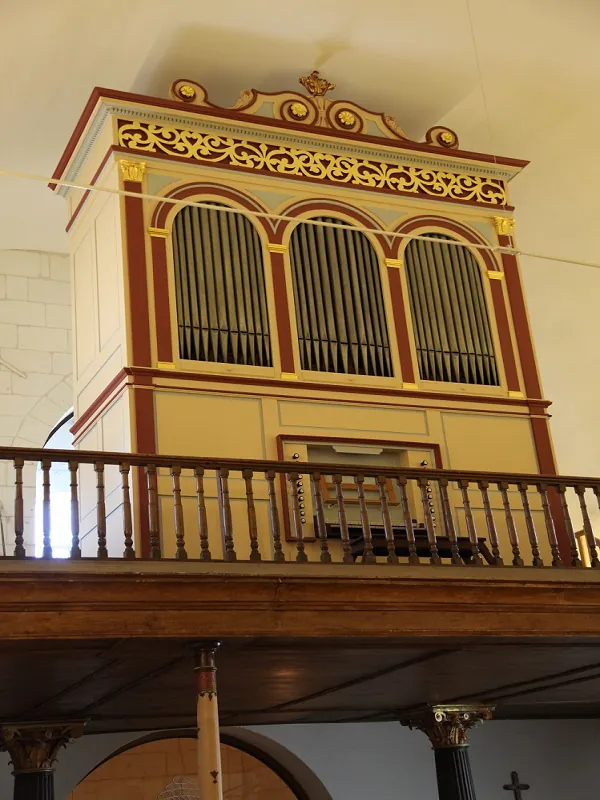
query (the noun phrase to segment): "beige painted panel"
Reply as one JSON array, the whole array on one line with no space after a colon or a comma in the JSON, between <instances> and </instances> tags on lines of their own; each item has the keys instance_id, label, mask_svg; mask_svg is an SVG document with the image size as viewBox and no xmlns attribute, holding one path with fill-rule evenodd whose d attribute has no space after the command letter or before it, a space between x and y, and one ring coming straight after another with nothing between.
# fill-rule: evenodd
<instances>
[{"instance_id":1,"label":"beige painted panel","mask_svg":"<svg viewBox=\"0 0 600 800\"><path fill-rule=\"evenodd\" d=\"M128 451L130 447L129 415L128 398L127 394L123 392L109 408L103 416L101 421L102 427L102 449L106 451L119 452Z\"/></svg>"},{"instance_id":2,"label":"beige painted panel","mask_svg":"<svg viewBox=\"0 0 600 800\"><path fill-rule=\"evenodd\" d=\"M426 411L375 407L366 407L362 408L347 404L295 402L291 401L278 401L279 419L281 427L309 429L313 428L335 431L362 431L383 434L417 434L428 435Z\"/></svg>"},{"instance_id":3,"label":"beige painted panel","mask_svg":"<svg viewBox=\"0 0 600 800\"><path fill-rule=\"evenodd\" d=\"M96 365L97 371L90 377L87 383L80 383L77 387L76 413L77 417L85 411L93 401L94 402L107 386L116 376L123 366L123 348L119 345L106 359L102 364L98 358Z\"/></svg>"},{"instance_id":4,"label":"beige painted panel","mask_svg":"<svg viewBox=\"0 0 600 800\"><path fill-rule=\"evenodd\" d=\"M221 458L265 458L265 453L261 402L260 398L221 397L196 393L174 392L155 392L155 402L157 425L158 453Z\"/></svg>"},{"instance_id":5,"label":"beige painted panel","mask_svg":"<svg viewBox=\"0 0 600 800\"><path fill-rule=\"evenodd\" d=\"M74 303L76 364L77 375L80 376L91 364L97 352L95 324L94 259L94 250L93 235L91 230L83 239L73 256Z\"/></svg>"},{"instance_id":6,"label":"beige painted panel","mask_svg":"<svg viewBox=\"0 0 600 800\"><path fill-rule=\"evenodd\" d=\"M443 426L448 455L448 468L457 470L536 473L538 468L531 428L529 420L516 417L504 417L500 415L483 415L443 412L442 417Z\"/></svg>"},{"instance_id":7,"label":"beige painted panel","mask_svg":"<svg viewBox=\"0 0 600 800\"><path fill-rule=\"evenodd\" d=\"M118 331L120 320L120 302L121 290L119 284L119 259L117 239L118 232L117 199L112 197L106 203L95 220L97 265L98 305L98 328L100 349L104 348L112 336Z\"/></svg>"}]
</instances>

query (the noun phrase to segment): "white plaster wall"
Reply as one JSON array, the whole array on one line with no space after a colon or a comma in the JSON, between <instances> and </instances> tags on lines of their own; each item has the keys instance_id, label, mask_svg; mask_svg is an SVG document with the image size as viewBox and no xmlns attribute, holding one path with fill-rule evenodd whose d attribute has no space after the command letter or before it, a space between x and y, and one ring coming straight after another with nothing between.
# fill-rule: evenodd
<instances>
[{"instance_id":1,"label":"white plaster wall","mask_svg":"<svg viewBox=\"0 0 600 800\"><path fill-rule=\"evenodd\" d=\"M318 777L334 800L436 800L437 794L433 754L424 734L401 727L398 723L298 725L259 727L256 731L275 740L303 761ZM470 755L478 800L513 800L513 795L503 790L503 785L510 782L510 772L517 771L521 780L532 787L524 793L523 800L591 800L597 796L596 742L600 732L600 720L551 720L546 721L492 721L472 731ZM56 800L65 800L68 794L93 767L119 748L143 735L118 734L86 737L71 744L60 756L56 774ZM11 797L12 782L7 754L0 754L0 797Z\"/></svg>"},{"instance_id":2,"label":"white plaster wall","mask_svg":"<svg viewBox=\"0 0 600 800\"><path fill-rule=\"evenodd\" d=\"M73 403L71 383L72 364L71 355L71 303L68 256L33 251L5 250L0 252L0 380L0 446L41 447L52 428ZM14 474L10 464L0 461L0 511L7 549L11 552L13 541ZM33 510L35 491L35 467L29 463L24 473L24 493L26 520L26 548L33 555Z\"/></svg>"}]
</instances>

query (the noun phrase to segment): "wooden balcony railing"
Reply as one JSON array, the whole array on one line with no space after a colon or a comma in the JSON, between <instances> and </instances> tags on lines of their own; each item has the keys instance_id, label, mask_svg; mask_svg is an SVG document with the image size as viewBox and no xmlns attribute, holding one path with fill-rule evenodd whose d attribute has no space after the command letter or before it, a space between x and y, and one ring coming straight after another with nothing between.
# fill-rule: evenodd
<instances>
[{"instance_id":1,"label":"wooden balcony railing","mask_svg":"<svg viewBox=\"0 0 600 800\"><path fill-rule=\"evenodd\" d=\"M600 479L424 469L363 468L337 464L168 457L99 452L1 448L0 461L6 465L2 521L5 557L23 559L37 554L46 560L60 554L69 558L166 559L212 561L359 563L470 565L474 568L510 566L599 568L598 545L591 522L600 509ZM8 512L7 491L13 495L14 515ZM57 554L57 538L63 545Z\"/></svg>"}]
</instances>

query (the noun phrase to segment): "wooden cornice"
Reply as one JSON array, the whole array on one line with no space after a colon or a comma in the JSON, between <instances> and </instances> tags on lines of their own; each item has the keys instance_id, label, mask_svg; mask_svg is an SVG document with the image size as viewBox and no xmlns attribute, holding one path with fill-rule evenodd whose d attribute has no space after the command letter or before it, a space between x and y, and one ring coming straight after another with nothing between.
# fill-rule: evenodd
<instances>
[{"instance_id":1,"label":"wooden cornice","mask_svg":"<svg viewBox=\"0 0 600 800\"><path fill-rule=\"evenodd\" d=\"M600 637L600 574L591 570L561 569L500 569L490 574L471 567L400 567L303 564L200 564L70 563L56 566L38 562L2 562L0 576L0 640L138 637L143 638L195 638L201 630L203 637L268 637L320 638L352 637L374 639L392 637L400 639L495 637L538 639L542 637Z\"/></svg>"}]
</instances>

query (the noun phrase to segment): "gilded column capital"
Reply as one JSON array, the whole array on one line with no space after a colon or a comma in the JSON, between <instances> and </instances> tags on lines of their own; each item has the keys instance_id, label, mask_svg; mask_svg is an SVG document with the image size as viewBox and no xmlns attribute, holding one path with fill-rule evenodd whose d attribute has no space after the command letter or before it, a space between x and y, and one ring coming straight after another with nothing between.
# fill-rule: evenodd
<instances>
[{"instance_id":1,"label":"gilded column capital","mask_svg":"<svg viewBox=\"0 0 600 800\"><path fill-rule=\"evenodd\" d=\"M464 747L468 745L468 734L471 728L484 721L491 719L494 707L482 705L466 705L454 706L434 705L416 709L407 713L401 721L402 724L411 728L420 730L428 736L434 750L458 747Z\"/></svg>"},{"instance_id":2,"label":"gilded column capital","mask_svg":"<svg viewBox=\"0 0 600 800\"><path fill-rule=\"evenodd\" d=\"M514 235L515 225L515 218L504 217L494 216L494 224L496 231L498 235L505 235L510 236Z\"/></svg>"},{"instance_id":3,"label":"gilded column capital","mask_svg":"<svg viewBox=\"0 0 600 800\"><path fill-rule=\"evenodd\" d=\"M122 175L125 181L138 182L142 182L146 169L146 162L142 161L138 161L120 160L119 163Z\"/></svg>"},{"instance_id":4,"label":"gilded column capital","mask_svg":"<svg viewBox=\"0 0 600 800\"><path fill-rule=\"evenodd\" d=\"M73 738L77 738L83 734L84 722L47 722L1 725L0 730L0 749L8 752L14 768L13 775L35 772L51 772L54 768L54 763L61 748L65 747Z\"/></svg>"}]
</instances>

